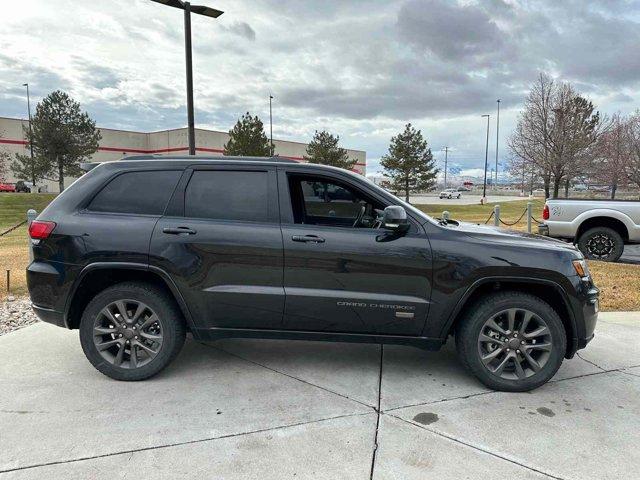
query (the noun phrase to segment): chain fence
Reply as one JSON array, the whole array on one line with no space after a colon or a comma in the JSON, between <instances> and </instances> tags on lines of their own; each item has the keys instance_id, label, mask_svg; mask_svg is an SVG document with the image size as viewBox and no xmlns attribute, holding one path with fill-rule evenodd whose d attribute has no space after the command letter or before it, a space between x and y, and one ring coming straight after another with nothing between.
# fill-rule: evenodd
<instances>
[{"instance_id":1,"label":"chain fence","mask_svg":"<svg viewBox=\"0 0 640 480\"><path fill-rule=\"evenodd\" d=\"M0 237L4 236L19 228L27 223L27 220L25 220L13 226L5 231L0 233Z\"/></svg>"}]
</instances>

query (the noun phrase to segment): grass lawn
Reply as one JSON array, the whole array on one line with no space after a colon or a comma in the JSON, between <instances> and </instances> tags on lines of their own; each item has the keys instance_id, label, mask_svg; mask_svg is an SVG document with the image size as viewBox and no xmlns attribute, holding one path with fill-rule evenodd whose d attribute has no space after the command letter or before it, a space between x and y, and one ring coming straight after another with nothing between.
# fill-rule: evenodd
<instances>
[{"instance_id":1,"label":"grass lawn","mask_svg":"<svg viewBox=\"0 0 640 480\"><path fill-rule=\"evenodd\" d=\"M601 310L640 310L640 265L615 264L602 262L588 262L596 284L601 290ZM27 226L23 226L0 238L0 299L6 296L6 270L11 269L11 290L14 295L23 295L27 293L26 287L25 270L28 263ZM29 208L35 208L39 213L56 195L47 194L0 194L0 233L23 220ZM416 205L421 209L431 215L440 216L444 207L449 210L453 219L483 223L493 209L493 204L483 205L453 205L449 207L441 205ZM519 217L526 205L526 200L501 203L501 216L510 223ZM534 217L539 218L543 203L542 201L534 201ZM524 218L521 223L511 228L526 229Z\"/></svg>"},{"instance_id":2,"label":"grass lawn","mask_svg":"<svg viewBox=\"0 0 640 480\"><path fill-rule=\"evenodd\" d=\"M441 204L415 205L415 207L434 217L441 217L444 210L449 211L451 220L462 220L468 222L484 224L492 213L496 204L500 204L500 218L507 223L513 223L520 217L526 208L528 200L513 201L490 203L483 205L476 204L470 205L451 205ZM537 220L541 220L544 200L538 199L533 199L532 216ZM510 228L521 230L526 230L527 224L526 213L519 223ZM537 233L537 224L532 220L532 229L533 233ZM488 225L494 225L494 220L492 217Z\"/></svg>"}]
</instances>

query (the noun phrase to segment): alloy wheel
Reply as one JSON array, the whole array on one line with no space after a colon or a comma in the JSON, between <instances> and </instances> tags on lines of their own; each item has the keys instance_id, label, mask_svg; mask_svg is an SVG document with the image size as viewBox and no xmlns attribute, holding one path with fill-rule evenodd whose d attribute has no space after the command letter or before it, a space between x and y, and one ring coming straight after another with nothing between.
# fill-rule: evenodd
<instances>
[{"instance_id":1,"label":"alloy wheel","mask_svg":"<svg viewBox=\"0 0 640 480\"><path fill-rule=\"evenodd\" d=\"M481 362L489 372L504 379L513 380L519 380L533 376L547 364L553 347L551 333L547 324L540 316L526 309L518 308L511 308L500 312L485 321L480 331L478 342L478 348Z\"/></svg>"},{"instance_id":2,"label":"alloy wheel","mask_svg":"<svg viewBox=\"0 0 640 480\"><path fill-rule=\"evenodd\" d=\"M102 357L112 365L122 368L133 369L141 367L152 361L159 354L163 341L163 330L159 319L153 310L147 305L141 302L133 300L119 300L111 303L101 310L95 320L93 330L93 339L95 347Z\"/></svg>"},{"instance_id":3,"label":"alloy wheel","mask_svg":"<svg viewBox=\"0 0 640 480\"><path fill-rule=\"evenodd\" d=\"M613 252L615 248L615 243L612 238L605 234L600 233L591 237L587 242L586 247L589 254L594 258L608 258Z\"/></svg>"}]
</instances>

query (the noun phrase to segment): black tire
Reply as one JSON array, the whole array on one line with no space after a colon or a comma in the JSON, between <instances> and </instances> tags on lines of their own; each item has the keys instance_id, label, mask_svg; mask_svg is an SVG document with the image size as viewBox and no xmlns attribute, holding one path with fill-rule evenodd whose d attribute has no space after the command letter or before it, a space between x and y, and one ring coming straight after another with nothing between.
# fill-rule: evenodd
<instances>
[{"instance_id":1,"label":"black tire","mask_svg":"<svg viewBox=\"0 0 640 480\"><path fill-rule=\"evenodd\" d=\"M117 284L102 291L88 304L83 313L80 324L80 339L83 350L87 358L98 371L114 379L125 381L137 381L146 379L160 372L178 355L185 341L186 329L182 315L172 299L162 290L146 283L134 282L127 282ZM140 340L118 334L119 330L114 329L114 333L105 335L96 334L94 329L98 327L104 329L104 325L98 325L99 322L110 323L102 312L118 301L124 301L128 306L137 302L147 308L143 313L149 321L153 322L149 327L157 330L143 332L144 328L142 315L138 323L132 323L127 327L136 331L135 325L139 325ZM113 347L117 353L122 347L123 353L120 357L120 367L117 361L105 358L98 348L96 342L105 340L105 336L107 342L119 342ZM153 358L142 349L146 337L152 337L154 333L160 334L153 338L162 338L159 346L151 340L149 345L156 347ZM128 353L128 366L124 365L122 358ZM135 315L127 312L127 320ZM133 362L131 352L135 352L135 362ZM116 313L114 320L122 318ZM139 356L146 356L140 361ZM146 363L139 365L143 359ZM131 338L129 347L129 341L125 338ZM134 334L131 330L128 334ZM123 345L126 340L127 346Z\"/></svg>"},{"instance_id":2,"label":"black tire","mask_svg":"<svg viewBox=\"0 0 640 480\"><path fill-rule=\"evenodd\" d=\"M616 231L607 227L595 227L588 230L581 235L578 241L578 247L583 254L588 259L610 262L616 262L621 256L624 249L624 242L620 234Z\"/></svg>"},{"instance_id":3,"label":"black tire","mask_svg":"<svg viewBox=\"0 0 640 480\"><path fill-rule=\"evenodd\" d=\"M538 297L520 292L511 291L491 294L474 303L457 325L455 337L459 359L467 370L474 374L483 384L492 389L513 392L520 392L532 390L544 384L554 376L563 361L566 350L566 333L562 322L554 309ZM520 352L529 347L511 347L513 351L504 350L496 357L496 363L501 361L500 355L513 356L506 364L511 371L505 369L501 375L517 376L515 365L517 359L522 359L519 363L525 362L529 371L524 370L525 378L504 378L498 374L492 373L490 366L486 366L482 360L481 334L486 332L486 322L509 310L517 310L531 313L547 327L550 351L537 350L535 355L542 354L546 356L540 370L536 371ZM543 347L543 341L536 346L530 345L531 349ZM510 334L517 336L519 326ZM515 341L524 340L521 333L519 338ZM505 347L509 346L509 342L502 342ZM502 348L495 344L495 349ZM526 325L523 334L527 331ZM516 339L511 338L511 343ZM533 340L525 340L529 343Z\"/></svg>"}]
</instances>

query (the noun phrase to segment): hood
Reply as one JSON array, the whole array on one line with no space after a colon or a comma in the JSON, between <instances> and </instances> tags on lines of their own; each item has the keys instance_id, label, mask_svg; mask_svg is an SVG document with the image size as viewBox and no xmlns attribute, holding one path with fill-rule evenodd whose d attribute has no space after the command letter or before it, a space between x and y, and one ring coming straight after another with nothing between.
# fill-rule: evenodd
<instances>
[{"instance_id":1,"label":"hood","mask_svg":"<svg viewBox=\"0 0 640 480\"><path fill-rule=\"evenodd\" d=\"M454 230L459 231L473 238L492 242L524 247L541 248L555 250L562 250L575 252L578 256L582 256L577 248L572 244L557 239L499 227L462 222L457 222L458 225L453 224L448 227Z\"/></svg>"}]
</instances>

